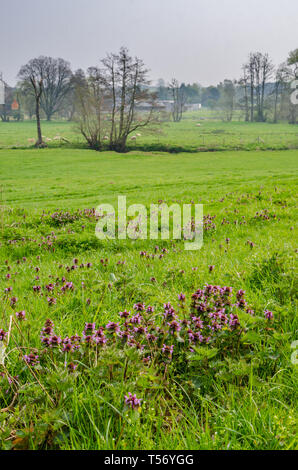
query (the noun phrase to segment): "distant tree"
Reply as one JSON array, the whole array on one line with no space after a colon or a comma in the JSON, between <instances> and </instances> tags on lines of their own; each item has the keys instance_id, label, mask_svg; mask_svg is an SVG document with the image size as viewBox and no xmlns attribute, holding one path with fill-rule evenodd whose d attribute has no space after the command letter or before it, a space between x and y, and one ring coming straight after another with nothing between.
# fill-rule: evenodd
<instances>
[{"instance_id":1,"label":"distant tree","mask_svg":"<svg viewBox=\"0 0 298 470\"><path fill-rule=\"evenodd\" d=\"M291 67L293 67L291 80L292 80L293 85L297 87L298 73L298 48L296 48L296 49L290 52L287 60L287 64ZM296 124L297 122L298 117L297 106L298 108L297 103L292 103L291 99L290 101L289 108L289 123L292 124ZM293 92L293 88L291 88L291 96Z\"/></svg>"},{"instance_id":2,"label":"distant tree","mask_svg":"<svg viewBox=\"0 0 298 470\"><path fill-rule=\"evenodd\" d=\"M251 52L248 63L244 65L248 77L249 83L250 107L250 121L253 122L254 120L254 103L255 83L255 67L254 56Z\"/></svg>"},{"instance_id":3,"label":"distant tree","mask_svg":"<svg viewBox=\"0 0 298 470\"><path fill-rule=\"evenodd\" d=\"M296 49L290 52L287 60L287 64L291 66L292 64L297 70L298 64L298 48L296 48ZM296 74L297 78L298 78L298 73L297 76Z\"/></svg>"},{"instance_id":4,"label":"distant tree","mask_svg":"<svg viewBox=\"0 0 298 470\"><path fill-rule=\"evenodd\" d=\"M157 96L159 100L167 100L168 98L168 89L166 85L164 80L162 79L158 79L157 86Z\"/></svg>"},{"instance_id":5,"label":"distant tree","mask_svg":"<svg viewBox=\"0 0 298 470\"><path fill-rule=\"evenodd\" d=\"M220 93L217 87L213 86L210 86L202 89L202 105L210 108L213 109L217 106L219 98L220 98Z\"/></svg>"},{"instance_id":6,"label":"distant tree","mask_svg":"<svg viewBox=\"0 0 298 470\"><path fill-rule=\"evenodd\" d=\"M187 102L192 103L200 103L201 96L200 95L201 91L200 86L196 83L192 83L194 84L187 84L185 88L185 92L187 97Z\"/></svg>"},{"instance_id":7,"label":"distant tree","mask_svg":"<svg viewBox=\"0 0 298 470\"><path fill-rule=\"evenodd\" d=\"M101 149L103 138L108 141L109 149L124 153L126 149L128 136L135 131L148 125L154 120L154 114L156 95L150 92L147 76L148 72L141 59L131 57L126 48L121 48L118 54L108 54L102 61L102 68L90 67L85 84L78 88L77 93L79 106L77 116L79 120L81 131L91 148ZM147 108L145 112L142 107Z\"/></svg>"},{"instance_id":8,"label":"distant tree","mask_svg":"<svg viewBox=\"0 0 298 470\"><path fill-rule=\"evenodd\" d=\"M274 68L268 54L263 54L259 52L250 53L248 61L243 67L245 72L245 76L248 82L250 101L250 120L252 121L256 120L260 122L265 121L265 96L266 86L273 73Z\"/></svg>"},{"instance_id":9,"label":"distant tree","mask_svg":"<svg viewBox=\"0 0 298 470\"><path fill-rule=\"evenodd\" d=\"M23 82L19 82L17 86L20 93L19 92L19 97L22 108L24 112L29 118L30 120L34 117L36 110L35 96L34 91L30 82L26 81L21 81Z\"/></svg>"},{"instance_id":10,"label":"distant tree","mask_svg":"<svg viewBox=\"0 0 298 470\"><path fill-rule=\"evenodd\" d=\"M240 96L239 100L239 104L240 108L244 108L245 116L245 121L248 122L249 120L249 99L248 95L249 91L249 79L247 71L247 67L243 66L243 73L242 77L239 81L238 83L240 87L240 90L243 90L242 96Z\"/></svg>"},{"instance_id":11,"label":"distant tree","mask_svg":"<svg viewBox=\"0 0 298 470\"><path fill-rule=\"evenodd\" d=\"M169 86L169 90L173 99L172 116L174 122L180 122L182 118L183 113L185 109L185 105L187 100L186 89L185 84L179 85L179 81L173 78L170 83Z\"/></svg>"},{"instance_id":12,"label":"distant tree","mask_svg":"<svg viewBox=\"0 0 298 470\"><path fill-rule=\"evenodd\" d=\"M61 110L64 101L71 88L71 83L72 73L69 62L68 62L61 58L43 57L43 92L41 98L41 106L45 114L48 121L51 120L53 115Z\"/></svg>"},{"instance_id":13,"label":"distant tree","mask_svg":"<svg viewBox=\"0 0 298 470\"><path fill-rule=\"evenodd\" d=\"M273 112L273 123L277 123L279 119L282 115L284 101L283 98L284 92L288 89L288 85L290 74L290 70L284 62L277 68L275 76L275 80L273 92L274 105L273 106L274 111Z\"/></svg>"},{"instance_id":14,"label":"distant tree","mask_svg":"<svg viewBox=\"0 0 298 470\"><path fill-rule=\"evenodd\" d=\"M41 98L43 91L43 84L45 72L46 64L46 58L42 56L41 57L30 60L26 65L22 66L19 72L18 77L23 83L26 82L28 87L31 85L35 100L35 111L37 126L37 140L35 146L40 148L47 146L43 141L42 136L40 118L40 104Z\"/></svg>"},{"instance_id":15,"label":"distant tree","mask_svg":"<svg viewBox=\"0 0 298 470\"><path fill-rule=\"evenodd\" d=\"M72 75L70 82L70 88L68 92L63 99L61 107L60 113L70 121L74 119L77 109L77 105L76 94L83 83L85 83L86 78L83 70L78 68Z\"/></svg>"},{"instance_id":16,"label":"distant tree","mask_svg":"<svg viewBox=\"0 0 298 470\"><path fill-rule=\"evenodd\" d=\"M225 120L230 121L232 120L235 106L236 89L235 86L236 85L235 81L229 80L224 80L224 82L219 85L220 96L219 105L222 110L223 110L225 118Z\"/></svg>"},{"instance_id":17,"label":"distant tree","mask_svg":"<svg viewBox=\"0 0 298 470\"><path fill-rule=\"evenodd\" d=\"M102 117L103 111L102 107L103 103L103 94L100 81L95 81L91 70L89 69L90 78L86 78L84 72L80 71L76 75L76 79L74 85L74 95L76 114L76 119L78 122L79 130L85 139L91 149L100 150L101 148L103 136L102 121Z\"/></svg>"},{"instance_id":18,"label":"distant tree","mask_svg":"<svg viewBox=\"0 0 298 470\"><path fill-rule=\"evenodd\" d=\"M4 105L0 105L0 117L3 122L8 122L10 118L12 115L11 105L13 101L14 93L14 89L11 87L5 82L3 82L4 84L4 91L5 103Z\"/></svg>"}]
</instances>

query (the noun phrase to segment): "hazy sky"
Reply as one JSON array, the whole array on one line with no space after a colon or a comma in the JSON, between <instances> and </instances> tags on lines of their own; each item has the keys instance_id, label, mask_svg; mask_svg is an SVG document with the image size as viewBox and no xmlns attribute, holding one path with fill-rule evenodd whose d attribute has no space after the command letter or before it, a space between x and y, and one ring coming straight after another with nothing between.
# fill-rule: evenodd
<instances>
[{"instance_id":1,"label":"hazy sky","mask_svg":"<svg viewBox=\"0 0 298 470\"><path fill-rule=\"evenodd\" d=\"M225 78L239 78L242 65L250 51L268 52L276 65L285 60L289 51L298 47L298 0L0 0L0 70L8 83L14 84L19 67L30 59L39 55L49 55L55 57L62 57L70 61L74 69L80 67L84 69L91 65L96 65L107 52L116 52L122 44L127 46L133 55L141 57L149 69L152 80L162 77L167 81L176 76L180 81L191 82L198 82L204 85L216 84Z\"/></svg>"}]
</instances>

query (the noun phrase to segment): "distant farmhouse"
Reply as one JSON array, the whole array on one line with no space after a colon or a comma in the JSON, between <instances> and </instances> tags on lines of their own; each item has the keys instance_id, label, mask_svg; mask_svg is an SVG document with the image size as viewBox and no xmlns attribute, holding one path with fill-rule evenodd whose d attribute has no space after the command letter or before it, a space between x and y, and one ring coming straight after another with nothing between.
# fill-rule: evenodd
<instances>
[{"instance_id":1,"label":"distant farmhouse","mask_svg":"<svg viewBox=\"0 0 298 470\"><path fill-rule=\"evenodd\" d=\"M174 101L172 100L157 100L154 105L154 109L160 111L171 112L173 111ZM184 106L185 111L196 111L201 109L201 107L202 107L200 103L186 103ZM144 111L148 111L152 108L152 104L148 102L142 102L137 104L136 109Z\"/></svg>"}]
</instances>

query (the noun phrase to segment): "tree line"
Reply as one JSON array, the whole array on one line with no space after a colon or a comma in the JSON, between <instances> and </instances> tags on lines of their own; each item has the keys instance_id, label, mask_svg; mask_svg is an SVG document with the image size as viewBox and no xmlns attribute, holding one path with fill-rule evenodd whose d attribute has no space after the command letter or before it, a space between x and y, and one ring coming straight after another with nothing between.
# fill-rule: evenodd
<instances>
[{"instance_id":1,"label":"tree line","mask_svg":"<svg viewBox=\"0 0 298 470\"><path fill-rule=\"evenodd\" d=\"M257 122L286 120L291 123L297 123L297 107L290 100L292 82L298 74L298 48L292 51L285 62L276 68L268 55L259 52L251 53L242 68L242 76L237 80L227 79L215 86L203 87L196 83L190 84L180 83L174 78L167 85L163 79L158 80L157 86L153 87L148 79L148 71L141 59L131 56L126 48L122 47L117 54L109 54L101 60L99 65L90 67L86 72L80 69L73 72L69 62L63 59L41 56L31 60L19 69L17 86L13 88L5 84L5 105L0 106L0 117L4 122L10 119L21 120L26 116L37 120L37 137L36 146L41 147L46 145L42 138L41 119L62 118L77 122L79 130L91 148L100 150L104 143L112 150L125 151L128 136L141 128L158 119L163 103L168 101L172 104L170 114L174 122L180 121L188 103L200 103L205 107L218 111L223 120L232 121L236 110L241 111L244 121Z\"/></svg>"},{"instance_id":2,"label":"tree line","mask_svg":"<svg viewBox=\"0 0 298 470\"><path fill-rule=\"evenodd\" d=\"M245 121L256 122L263 122L267 121L276 122L283 120L293 124L297 123L297 107L291 102L290 97L292 91L292 81L298 78L298 48L289 53L287 60L276 68L273 64L268 54L263 54L259 52L250 53L247 62L243 64L241 77L237 80L226 79L215 86L203 87L196 83L192 84L179 83L175 79L168 85L160 78L158 82L158 98L164 100L170 99L174 100L173 113L173 121L180 121L184 110L187 103L200 103L205 107L219 112L224 120L231 121L236 110L242 111L242 116Z\"/></svg>"}]
</instances>

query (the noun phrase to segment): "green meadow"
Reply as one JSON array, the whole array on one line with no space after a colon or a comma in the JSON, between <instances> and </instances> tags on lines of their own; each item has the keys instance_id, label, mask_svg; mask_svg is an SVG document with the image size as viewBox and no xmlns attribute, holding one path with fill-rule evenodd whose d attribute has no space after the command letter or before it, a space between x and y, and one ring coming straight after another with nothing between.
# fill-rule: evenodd
<instances>
[{"instance_id":1,"label":"green meadow","mask_svg":"<svg viewBox=\"0 0 298 470\"><path fill-rule=\"evenodd\" d=\"M35 136L35 122L0 123L0 198L1 202L0 291L0 446L4 449L284 449L296 449L297 357L295 347L297 324L296 310L297 292L296 264L297 242L297 180L298 126L204 120L198 115L188 115L179 123L163 123L161 128L145 132L130 144L127 154L88 150L70 122L42 122L43 135L49 139L48 148L36 150L27 140ZM94 235L97 219L92 209L103 203L117 204L117 195L126 195L128 204L140 203L149 208L151 203L204 204L204 243L199 251L185 251L183 240L100 240ZM125 316L118 315L126 309L131 314L125 325ZM128 393L135 394L139 404L130 401ZM52 140L57 134L67 140ZM229 295L223 293L226 287L231 288ZM76 334L81 339L68 339Z\"/></svg>"},{"instance_id":2,"label":"green meadow","mask_svg":"<svg viewBox=\"0 0 298 470\"><path fill-rule=\"evenodd\" d=\"M176 152L189 152L223 150L263 150L270 149L298 149L298 137L297 126L284 123L273 124L267 123L246 123L242 121L225 122L212 119L208 119L209 114L197 112L195 113L185 113L185 119L178 123L170 122L157 123L149 129L144 129L136 140L128 140L128 150L134 150ZM51 122L43 121L42 132L47 142L48 146L56 148L62 145L74 148L80 146L84 148L85 144L77 129L76 123L70 122ZM17 148L32 147L32 143L27 140L34 138L36 133L35 123L31 121L1 123L0 148ZM62 140L53 139L60 136Z\"/></svg>"}]
</instances>

